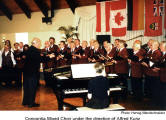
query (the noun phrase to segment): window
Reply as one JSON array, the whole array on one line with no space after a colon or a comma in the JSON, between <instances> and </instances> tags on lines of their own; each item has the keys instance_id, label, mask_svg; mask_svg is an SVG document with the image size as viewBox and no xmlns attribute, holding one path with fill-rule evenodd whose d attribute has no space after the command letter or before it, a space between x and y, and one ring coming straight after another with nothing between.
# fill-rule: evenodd
<instances>
[{"instance_id":1,"label":"window","mask_svg":"<svg viewBox=\"0 0 166 120\"><path fill-rule=\"evenodd\" d=\"M16 42L20 43L18 42L23 42L24 44L28 44L28 33L17 33L15 34L16 40Z\"/></svg>"}]
</instances>

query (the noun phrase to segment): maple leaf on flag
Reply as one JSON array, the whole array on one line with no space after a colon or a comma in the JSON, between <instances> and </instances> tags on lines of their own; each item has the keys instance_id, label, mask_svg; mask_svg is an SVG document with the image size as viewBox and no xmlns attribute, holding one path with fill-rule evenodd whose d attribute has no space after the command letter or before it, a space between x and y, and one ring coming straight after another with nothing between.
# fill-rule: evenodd
<instances>
[{"instance_id":1,"label":"maple leaf on flag","mask_svg":"<svg viewBox=\"0 0 166 120\"><path fill-rule=\"evenodd\" d=\"M125 18L123 16L122 17L120 12L119 12L118 12L115 17L115 23L118 23L116 24L121 25L121 20L122 22Z\"/></svg>"}]
</instances>

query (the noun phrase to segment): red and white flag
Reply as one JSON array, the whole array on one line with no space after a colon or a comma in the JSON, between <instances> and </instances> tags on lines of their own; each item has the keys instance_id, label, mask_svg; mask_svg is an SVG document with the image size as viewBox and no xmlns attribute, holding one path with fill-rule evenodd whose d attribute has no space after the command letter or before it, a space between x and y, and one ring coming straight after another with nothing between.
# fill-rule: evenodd
<instances>
[{"instance_id":1,"label":"red and white flag","mask_svg":"<svg viewBox=\"0 0 166 120\"><path fill-rule=\"evenodd\" d=\"M96 32L110 32L110 21L109 23L110 17L110 2L108 1L104 2L96 2Z\"/></svg>"},{"instance_id":2,"label":"red and white flag","mask_svg":"<svg viewBox=\"0 0 166 120\"><path fill-rule=\"evenodd\" d=\"M110 2L110 9L111 7L110 14L110 24L112 31L112 36L118 37L123 36L127 35L126 34L127 28L127 13L126 4L126 0L120 0L118 1L114 1Z\"/></svg>"}]
</instances>

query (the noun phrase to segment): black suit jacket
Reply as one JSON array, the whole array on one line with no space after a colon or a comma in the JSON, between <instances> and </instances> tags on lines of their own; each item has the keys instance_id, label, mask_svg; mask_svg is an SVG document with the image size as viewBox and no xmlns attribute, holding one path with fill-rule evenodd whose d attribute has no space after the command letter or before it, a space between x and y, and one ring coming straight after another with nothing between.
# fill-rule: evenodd
<instances>
[{"instance_id":1,"label":"black suit jacket","mask_svg":"<svg viewBox=\"0 0 166 120\"><path fill-rule=\"evenodd\" d=\"M30 76L34 75L37 74L35 75L39 74L39 71L41 59L42 57L40 55L40 50L36 48L33 46L31 46L26 53L26 57L24 67L24 74Z\"/></svg>"},{"instance_id":2,"label":"black suit jacket","mask_svg":"<svg viewBox=\"0 0 166 120\"><path fill-rule=\"evenodd\" d=\"M89 81L88 88L88 92L91 93L92 93L92 98L97 99L95 98L102 100L108 98L107 90L109 90L109 82L107 78L102 76L98 76L93 79Z\"/></svg>"}]
</instances>

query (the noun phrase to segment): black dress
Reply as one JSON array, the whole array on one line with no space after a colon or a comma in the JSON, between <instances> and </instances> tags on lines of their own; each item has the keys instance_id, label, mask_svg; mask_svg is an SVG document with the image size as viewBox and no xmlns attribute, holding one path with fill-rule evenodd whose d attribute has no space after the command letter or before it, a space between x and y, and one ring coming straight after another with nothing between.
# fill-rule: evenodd
<instances>
[{"instance_id":1,"label":"black dress","mask_svg":"<svg viewBox=\"0 0 166 120\"><path fill-rule=\"evenodd\" d=\"M92 94L92 98L86 103L86 106L91 108L100 109L105 108L109 106L110 102L108 98L108 94L107 92L109 89L109 82L107 78L102 76L98 76L93 79L89 81L88 88L88 92Z\"/></svg>"}]
</instances>

